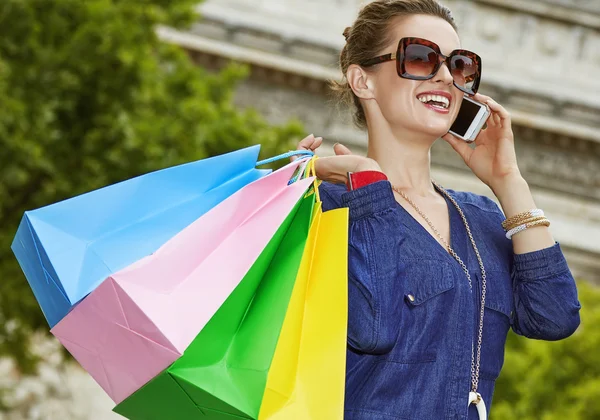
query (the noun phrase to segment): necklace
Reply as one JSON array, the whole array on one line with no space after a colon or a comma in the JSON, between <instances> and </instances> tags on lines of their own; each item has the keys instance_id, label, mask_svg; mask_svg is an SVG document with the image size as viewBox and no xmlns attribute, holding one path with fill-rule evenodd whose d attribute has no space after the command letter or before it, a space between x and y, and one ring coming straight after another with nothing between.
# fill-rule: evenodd
<instances>
[{"instance_id":1,"label":"necklace","mask_svg":"<svg viewBox=\"0 0 600 420\"><path fill-rule=\"evenodd\" d=\"M463 211L453 197L442 187L434 181L432 181L435 187L454 205L461 217L479 264L482 276L481 308L479 316L479 320L476 355L471 352L471 391L469 395L469 404L476 404L480 419L487 419L485 403L477 391L478 387L481 353L483 329L484 308L486 295L486 274L483 262L470 229L470 227ZM392 186L393 190L397 193L412 206L415 210L426 222L443 244L446 249L460 265L465 273L471 290L472 290L472 280L468 268L435 227L431 221L407 195L396 187Z\"/></svg>"}]
</instances>

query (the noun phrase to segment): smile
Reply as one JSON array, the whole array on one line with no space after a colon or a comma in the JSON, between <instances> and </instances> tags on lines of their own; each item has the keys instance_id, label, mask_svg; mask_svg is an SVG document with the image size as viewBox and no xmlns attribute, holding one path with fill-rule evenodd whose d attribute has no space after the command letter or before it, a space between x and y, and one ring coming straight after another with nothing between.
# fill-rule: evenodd
<instances>
[{"instance_id":1,"label":"smile","mask_svg":"<svg viewBox=\"0 0 600 420\"><path fill-rule=\"evenodd\" d=\"M447 110L450 105L450 101L447 97L439 95L422 94L417 97L419 101L432 107Z\"/></svg>"}]
</instances>

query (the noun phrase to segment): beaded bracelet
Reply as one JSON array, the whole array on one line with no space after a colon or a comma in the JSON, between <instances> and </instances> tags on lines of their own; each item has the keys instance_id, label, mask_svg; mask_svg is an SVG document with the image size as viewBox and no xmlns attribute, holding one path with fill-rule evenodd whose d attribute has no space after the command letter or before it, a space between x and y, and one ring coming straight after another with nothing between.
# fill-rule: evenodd
<instances>
[{"instance_id":1,"label":"beaded bracelet","mask_svg":"<svg viewBox=\"0 0 600 420\"><path fill-rule=\"evenodd\" d=\"M507 239L512 239L513 236L518 233L527 229L539 226L544 226L549 227L551 222L547 219L545 218L542 220L525 224L522 224L507 232L506 235Z\"/></svg>"},{"instance_id":2,"label":"beaded bracelet","mask_svg":"<svg viewBox=\"0 0 600 420\"><path fill-rule=\"evenodd\" d=\"M505 231L509 231L519 226L520 225L528 224L534 222L536 222L542 220L546 220L548 219L544 216L539 216L535 217L531 217L529 218L516 223L511 224L506 227Z\"/></svg>"},{"instance_id":3,"label":"beaded bracelet","mask_svg":"<svg viewBox=\"0 0 600 420\"><path fill-rule=\"evenodd\" d=\"M534 209L527 211L523 212L509 218L502 222L502 226L506 231L511 230L507 228L512 225L515 226L523 224L524 221L530 218L535 217L544 216L543 210L539 209Z\"/></svg>"}]
</instances>

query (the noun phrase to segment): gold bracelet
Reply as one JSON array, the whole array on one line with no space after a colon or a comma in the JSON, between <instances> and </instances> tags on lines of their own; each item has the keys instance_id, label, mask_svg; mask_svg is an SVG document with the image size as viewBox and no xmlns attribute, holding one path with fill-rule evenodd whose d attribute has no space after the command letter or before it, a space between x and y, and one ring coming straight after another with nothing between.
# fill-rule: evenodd
<instances>
[{"instance_id":1,"label":"gold bracelet","mask_svg":"<svg viewBox=\"0 0 600 420\"><path fill-rule=\"evenodd\" d=\"M523 212L511 217L502 222L502 227L506 230L511 230L507 227L514 225L514 226L522 224L526 220L533 217L544 216L544 212L539 209L535 209Z\"/></svg>"},{"instance_id":2,"label":"gold bracelet","mask_svg":"<svg viewBox=\"0 0 600 420\"><path fill-rule=\"evenodd\" d=\"M524 224L528 224L534 222L536 222L542 220L549 220L544 216L538 216L536 217L531 217L522 221L510 225L504 230L509 231L515 228L520 225Z\"/></svg>"},{"instance_id":3,"label":"gold bracelet","mask_svg":"<svg viewBox=\"0 0 600 420\"><path fill-rule=\"evenodd\" d=\"M511 230L509 230L506 234L507 239L512 239L512 237L518 233L528 229L531 228L539 226L544 226L549 227L551 222L547 219L543 220L520 225Z\"/></svg>"}]
</instances>

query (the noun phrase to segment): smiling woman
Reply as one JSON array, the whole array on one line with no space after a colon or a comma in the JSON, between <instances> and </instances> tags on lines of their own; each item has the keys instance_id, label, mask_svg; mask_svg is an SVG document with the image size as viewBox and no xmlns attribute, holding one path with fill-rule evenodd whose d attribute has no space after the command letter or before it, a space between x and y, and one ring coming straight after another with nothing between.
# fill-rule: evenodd
<instances>
[{"instance_id":1,"label":"smiling woman","mask_svg":"<svg viewBox=\"0 0 600 420\"><path fill-rule=\"evenodd\" d=\"M465 90L474 93L472 89L465 88L463 81L456 82L453 75L458 73L454 65L447 63L456 62L455 56L462 53L458 36L452 24L438 15L415 14L411 16L400 16L391 19L391 26L388 32L392 34L391 40L383 50L395 56L395 66L391 62L371 65L372 61L367 61L368 66L351 64L348 69L348 85L359 99L364 110L366 120L379 121L384 119L396 126L401 126L413 133L438 137L446 134L448 123L456 118ZM446 96L450 106L443 111L429 104L424 104L417 98L422 95ZM443 60L442 52L451 58ZM476 54L465 52L471 56ZM400 108L405 112L397 112Z\"/></svg>"},{"instance_id":2,"label":"smiling woman","mask_svg":"<svg viewBox=\"0 0 600 420\"><path fill-rule=\"evenodd\" d=\"M418 42L414 36L420 33L427 34L431 25L444 42L439 44L445 48L448 54L460 45L457 29L450 11L436 2L424 1L406 1L386 2L376 1L363 9L354 25L344 31L347 42L340 55L340 65L342 72L346 77L340 82L333 82L332 86L337 93L340 99L353 104L355 108L354 120L359 127L366 128L366 115L360 100L360 96L355 93L351 85L351 75L347 72L360 63L361 68L373 72L379 71L377 64L395 60L397 66L385 65L387 73L397 72L399 76L407 72L403 59L408 58L408 71L418 72L417 77L434 77L442 64L439 59L441 55L440 47L436 43L420 38ZM421 21L425 21L426 27L420 28ZM412 43L411 38L403 39L408 34L412 34ZM399 83L397 76L392 80ZM401 21L405 25L398 25Z\"/></svg>"},{"instance_id":3,"label":"smiling woman","mask_svg":"<svg viewBox=\"0 0 600 420\"><path fill-rule=\"evenodd\" d=\"M507 333L511 327L517 334L536 339L557 340L571 335L579 325L579 304L576 286L559 244L555 242L548 228L550 222L536 205L517 164L510 114L494 100L478 93L483 67L479 55L463 49L450 11L434 0L373 0L361 10L355 23L344 32L347 41L339 59L344 78L332 85L341 98L353 106L355 123L368 131L368 157L354 155L343 145L334 146L336 155L316 160L317 176L326 181L321 186L324 210L347 206L350 210L349 263L349 312L345 420L436 419L485 419L491 405L495 381L502 367ZM448 191L431 179L430 148L440 136L449 143L478 178L492 189L502 208L488 198L468 192ZM458 113L466 94L487 105L491 112L486 128L476 137L473 148L448 132ZM300 143L299 149L317 150L323 139L309 136Z\"/></svg>"}]
</instances>

